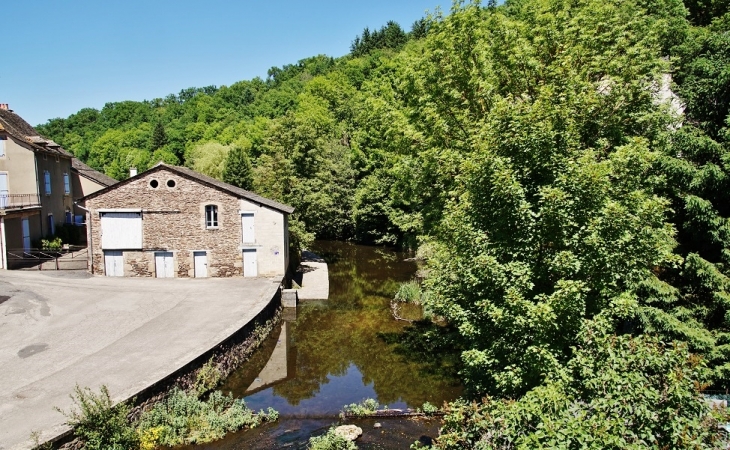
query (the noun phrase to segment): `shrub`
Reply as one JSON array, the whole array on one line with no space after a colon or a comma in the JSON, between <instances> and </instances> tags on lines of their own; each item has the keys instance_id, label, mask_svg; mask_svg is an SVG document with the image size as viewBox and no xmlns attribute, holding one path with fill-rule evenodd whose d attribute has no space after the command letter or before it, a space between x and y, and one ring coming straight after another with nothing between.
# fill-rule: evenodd
<instances>
[{"instance_id":1,"label":"shrub","mask_svg":"<svg viewBox=\"0 0 730 450\"><path fill-rule=\"evenodd\" d=\"M159 426L138 431L140 443L139 446L140 450L155 450L160 440L164 427Z\"/></svg>"},{"instance_id":2,"label":"shrub","mask_svg":"<svg viewBox=\"0 0 730 450\"><path fill-rule=\"evenodd\" d=\"M422 288L420 284L416 281L408 281L410 282L401 283L399 288L395 295L394 299L399 302L416 304L420 306L427 297L427 293Z\"/></svg>"},{"instance_id":3,"label":"shrub","mask_svg":"<svg viewBox=\"0 0 730 450\"><path fill-rule=\"evenodd\" d=\"M374 413L378 408L380 406L376 400L368 398L357 404L352 404L344 406L344 413L357 417L365 417L370 415Z\"/></svg>"},{"instance_id":4,"label":"shrub","mask_svg":"<svg viewBox=\"0 0 730 450\"><path fill-rule=\"evenodd\" d=\"M438 406L433 405L428 402L426 402L422 405L422 409L423 413L430 416L438 412L439 410Z\"/></svg>"},{"instance_id":5,"label":"shrub","mask_svg":"<svg viewBox=\"0 0 730 450\"><path fill-rule=\"evenodd\" d=\"M357 448L355 443L346 439L335 432L335 428L331 428L323 435L309 438L308 450L356 450Z\"/></svg>"},{"instance_id":6,"label":"shrub","mask_svg":"<svg viewBox=\"0 0 730 450\"><path fill-rule=\"evenodd\" d=\"M201 395L215 388L221 382L221 374L217 367L215 367L212 359L211 359L199 369L196 375L195 388L196 392Z\"/></svg>"},{"instance_id":7,"label":"shrub","mask_svg":"<svg viewBox=\"0 0 730 450\"><path fill-rule=\"evenodd\" d=\"M168 398L158 403L151 409L142 414L138 426L138 433L143 436L149 436L155 431L156 440L153 444L168 446L210 442L224 437L226 433L239 430L246 427L253 428L265 421L276 421L279 414L271 408L266 412L255 413L246 406L243 400L235 399L230 395L226 396L219 391L213 391L206 402L202 400L195 394L190 394L175 387Z\"/></svg>"},{"instance_id":8,"label":"shrub","mask_svg":"<svg viewBox=\"0 0 730 450\"><path fill-rule=\"evenodd\" d=\"M42 239L41 242L41 248L44 250L52 250L54 251L61 250L62 246L62 241L60 237L56 237L52 239Z\"/></svg>"},{"instance_id":9,"label":"shrub","mask_svg":"<svg viewBox=\"0 0 730 450\"><path fill-rule=\"evenodd\" d=\"M718 417L727 420L727 411L711 411L697 389L703 385L705 370L701 359L689 353L685 345L666 345L654 337L604 336L589 333L582 338L583 346L579 348L565 370L530 391L518 401L484 399L481 403L460 401L453 403L435 446L442 449L541 448L583 448L630 449L649 448L698 449L726 448L727 442L718 432Z\"/></svg>"},{"instance_id":10,"label":"shrub","mask_svg":"<svg viewBox=\"0 0 730 450\"><path fill-rule=\"evenodd\" d=\"M87 450L123 450L136 448L139 442L137 434L127 418L131 408L124 402L114 406L106 386L101 386L99 395L86 388L82 388L77 385L70 396L74 403L74 407L67 413L57 408L57 410L66 416L68 425L72 426L76 435L83 441Z\"/></svg>"}]
</instances>

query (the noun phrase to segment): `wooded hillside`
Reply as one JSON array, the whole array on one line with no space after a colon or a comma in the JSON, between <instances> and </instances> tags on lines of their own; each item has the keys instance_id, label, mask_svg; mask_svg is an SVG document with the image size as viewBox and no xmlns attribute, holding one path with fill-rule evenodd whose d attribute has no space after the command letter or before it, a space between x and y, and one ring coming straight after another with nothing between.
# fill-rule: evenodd
<instances>
[{"instance_id":1,"label":"wooded hillside","mask_svg":"<svg viewBox=\"0 0 730 450\"><path fill-rule=\"evenodd\" d=\"M188 89L159 100L108 104L100 111L88 109L38 127L40 131L106 174L123 179L131 165L143 170L159 160L188 166L213 176L224 177L227 159L235 154L241 168L250 160L252 188L259 193L296 206L299 222L318 237L429 248L428 310L449 324L435 332L445 347L461 351L462 375L473 397L493 396L482 404L455 406L440 443L447 448L715 448L714 420L698 396L700 388L730 389L730 131L730 18L727 1L633 0L509 0L501 6L457 2L448 16L439 13L416 23L408 35L394 23L356 37L350 55L335 59L321 55L269 71L269 77L217 88ZM674 76L671 88L685 107L682 115L660 100L665 73ZM523 398L517 402L503 402L498 398Z\"/></svg>"}]
</instances>

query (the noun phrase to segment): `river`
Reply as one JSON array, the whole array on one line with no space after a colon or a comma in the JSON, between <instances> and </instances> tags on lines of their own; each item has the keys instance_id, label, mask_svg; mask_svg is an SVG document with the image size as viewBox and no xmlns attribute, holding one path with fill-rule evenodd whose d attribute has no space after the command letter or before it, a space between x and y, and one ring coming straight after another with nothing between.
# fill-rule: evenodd
<instances>
[{"instance_id":1,"label":"river","mask_svg":"<svg viewBox=\"0 0 730 450\"><path fill-rule=\"evenodd\" d=\"M338 423L338 414L345 405L371 398L391 408L419 408L425 401L438 406L461 395L461 385L450 371L436 370L404 355L397 344L388 344L384 336L398 336L408 323L392 319L389 303L401 282L411 280L417 269L416 263L407 259L412 255L380 247L363 246L341 242L317 241L311 249L329 262L330 298L326 301L300 302L295 315L289 313L251 359L225 381L220 390L244 399L249 407L256 410L272 407L281 413L279 421L255 429L233 433L217 443L188 447L198 449L305 449L310 436L322 434L332 425ZM365 432L357 442L360 449L406 449L416 440L426 441L438 433L439 420L380 419L381 428L375 428L375 419L348 421L361 426Z\"/></svg>"}]
</instances>

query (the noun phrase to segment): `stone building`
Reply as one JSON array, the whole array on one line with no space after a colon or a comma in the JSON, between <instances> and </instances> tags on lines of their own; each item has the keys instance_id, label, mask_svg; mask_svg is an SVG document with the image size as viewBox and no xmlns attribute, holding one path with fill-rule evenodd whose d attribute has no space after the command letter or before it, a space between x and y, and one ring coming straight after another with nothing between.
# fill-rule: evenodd
<instances>
[{"instance_id":1,"label":"stone building","mask_svg":"<svg viewBox=\"0 0 730 450\"><path fill-rule=\"evenodd\" d=\"M187 168L160 163L151 169L84 197L81 201L87 210L87 230L91 273L113 276L154 277L182 277L284 276L289 263L288 215L293 212L293 208L198 173Z\"/></svg>"}]
</instances>

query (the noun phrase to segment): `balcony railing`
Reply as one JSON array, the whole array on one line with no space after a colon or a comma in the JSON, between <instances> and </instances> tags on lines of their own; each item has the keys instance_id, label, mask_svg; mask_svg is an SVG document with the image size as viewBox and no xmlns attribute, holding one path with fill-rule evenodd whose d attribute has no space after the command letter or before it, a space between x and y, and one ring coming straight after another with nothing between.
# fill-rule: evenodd
<instances>
[{"instance_id":1,"label":"balcony railing","mask_svg":"<svg viewBox=\"0 0 730 450\"><path fill-rule=\"evenodd\" d=\"M39 194L0 194L0 210L32 208L41 206Z\"/></svg>"}]
</instances>

